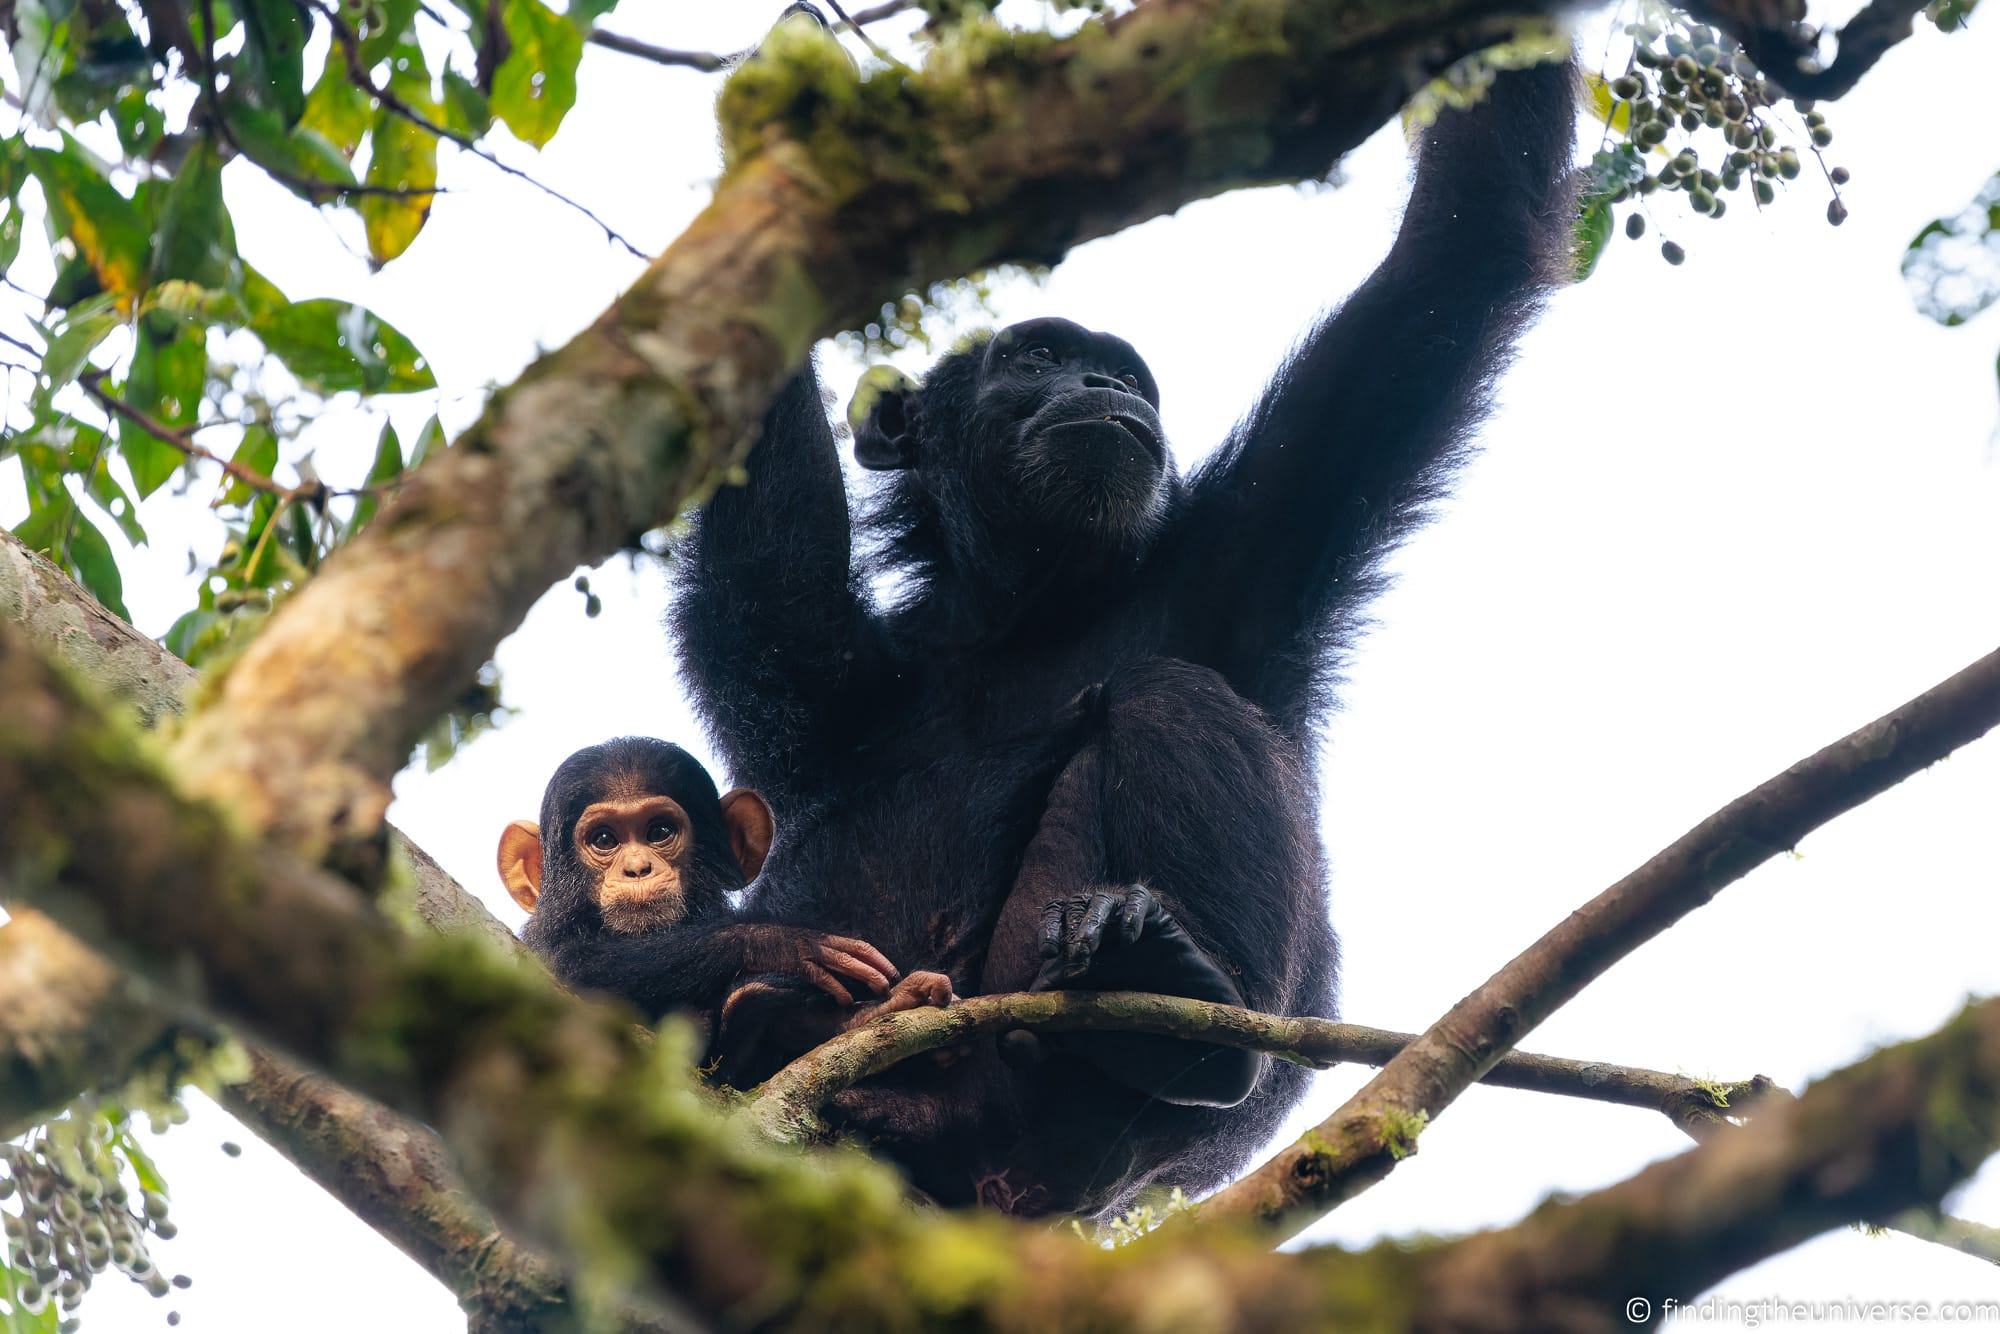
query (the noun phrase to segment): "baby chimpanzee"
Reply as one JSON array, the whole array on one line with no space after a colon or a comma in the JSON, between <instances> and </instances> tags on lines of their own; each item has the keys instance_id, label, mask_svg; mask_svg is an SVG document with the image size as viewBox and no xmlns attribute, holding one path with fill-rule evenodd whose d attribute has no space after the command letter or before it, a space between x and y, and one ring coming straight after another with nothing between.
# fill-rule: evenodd
<instances>
[{"instance_id":1,"label":"baby chimpanzee","mask_svg":"<svg viewBox=\"0 0 2000 1334\"><path fill-rule=\"evenodd\" d=\"M950 983L939 973L920 973L904 978L885 956L864 941L790 925L742 921L727 898L757 876L775 831L769 807L759 793L741 788L720 795L705 767L678 746L650 738L620 738L580 750L560 765L545 791L539 821L515 821L502 832L498 850L498 872L515 901L532 914L522 936L560 983L573 990L608 994L631 1003L652 1019L677 1010L705 1019L731 1057L720 1072L727 1083L760 1076L773 1064L848 1025L891 1010L950 1001ZM881 999L856 1007L855 992Z\"/></svg>"}]
</instances>

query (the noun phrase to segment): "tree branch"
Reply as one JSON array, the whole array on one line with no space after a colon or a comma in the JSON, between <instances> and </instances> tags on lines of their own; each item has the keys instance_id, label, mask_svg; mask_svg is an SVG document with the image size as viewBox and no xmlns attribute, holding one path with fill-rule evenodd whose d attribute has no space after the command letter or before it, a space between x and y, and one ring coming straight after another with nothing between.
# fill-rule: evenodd
<instances>
[{"instance_id":1,"label":"tree branch","mask_svg":"<svg viewBox=\"0 0 2000 1334\"><path fill-rule=\"evenodd\" d=\"M1782 0L1690 0L1686 9L1734 36L1761 71L1793 98L1834 100L1849 92L1889 49L1911 36L1915 17L1926 7L1926 0L1872 0L1840 29L1836 38L1836 57L1830 65L1821 66L1816 59L1817 39L1809 39L1799 24L1786 20Z\"/></svg>"},{"instance_id":2,"label":"tree branch","mask_svg":"<svg viewBox=\"0 0 2000 1334\"><path fill-rule=\"evenodd\" d=\"M1036 1031L1122 1031L1191 1038L1262 1052L1318 1070L1346 1062L1383 1066L1413 1040L1414 1035L1312 1018L1278 1016L1187 998L1136 993L1078 991L976 996L940 1009L917 1009L891 1014L834 1038L786 1066L750 1095L744 1111L768 1137L785 1142L802 1142L818 1136L817 1112L839 1091L923 1052L1016 1027ZM1744 1114L1764 1097L1783 1091L1765 1076L1726 1084L1631 1067L1525 1053L1509 1053L1482 1076L1484 1084L1657 1110L1692 1136L1710 1122Z\"/></svg>"},{"instance_id":3,"label":"tree branch","mask_svg":"<svg viewBox=\"0 0 2000 1334\"><path fill-rule=\"evenodd\" d=\"M429 1132L368 1101L287 1066L279 1057L253 1048L250 1079L225 1091L222 1101L247 1127L279 1148L316 1182L439 1279L461 1299L475 1330L567 1330L577 1327L561 1277L552 1264L504 1238L445 1167L443 1152ZM10 1138L83 1092L117 1086L139 1059L178 1032L181 1023L110 963L38 912L22 908L0 931L0 1137ZM116 700L135 705L146 726L177 711L196 674L181 661L99 605L88 593L6 533L0 533L0 624L14 624ZM511 946L515 937L416 846L396 836L414 872L417 913L441 932L461 931ZM654 1326L630 1312L615 1316L618 1329L645 1330Z\"/></svg>"},{"instance_id":4,"label":"tree branch","mask_svg":"<svg viewBox=\"0 0 2000 1334\"><path fill-rule=\"evenodd\" d=\"M1934 1202L2000 1141L2000 1001L1975 1007L1934 1037L1885 1052L1679 1158L1573 1204L1546 1206L1518 1227L1439 1246L1278 1255L1194 1229L1170 1228L1145 1245L1108 1252L1052 1230L906 1208L888 1171L858 1155L808 1155L764 1143L712 1109L673 1042L644 1044L619 1009L568 999L519 960L399 933L336 879L239 842L220 815L174 796L155 771L5 627L0 634L0 800L0 865L9 868L9 888L117 950L183 1003L198 1003L436 1124L504 1211L613 1271L634 1263L652 1302L687 1301L672 1319L811 1330L950 1327L961 1331L1178 1327L1197 1309L1213 1328L1614 1329L1626 1295L1683 1296L1824 1228ZM74 839L84 819L110 818L127 838ZM300 966L269 968L280 949Z\"/></svg>"},{"instance_id":5,"label":"tree branch","mask_svg":"<svg viewBox=\"0 0 2000 1334\"><path fill-rule=\"evenodd\" d=\"M1768 859L1796 845L1805 835L2000 724L2000 651L1996 651L1900 707L1807 758L1726 806L1563 921L1466 997L1306 1137L1212 1198L1204 1208L1204 1219L1251 1218L1287 1236L1379 1180L1413 1150L1420 1130L1528 1032L1615 963Z\"/></svg>"},{"instance_id":6,"label":"tree branch","mask_svg":"<svg viewBox=\"0 0 2000 1334\"><path fill-rule=\"evenodd\" d=\"M170 1040L177 1026L133 982L38 911L21 909L0 930L0 1141L15 1139L81 1092L117 1084L147 1052Z\"/></svg>"}]
</instances>

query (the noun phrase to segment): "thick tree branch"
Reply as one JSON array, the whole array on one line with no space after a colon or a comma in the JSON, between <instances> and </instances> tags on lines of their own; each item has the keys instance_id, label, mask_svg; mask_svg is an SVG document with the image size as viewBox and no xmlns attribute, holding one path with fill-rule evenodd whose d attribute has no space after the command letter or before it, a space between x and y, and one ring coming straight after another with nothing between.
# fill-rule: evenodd
<instances>
[{"instance_id":1,"label":"thick tree branch","mask_svg":"<svg viewBox=\"0 0 2000 1334\"><path fill-rule=\"evenodd\" d=\"M795 1143L818 1135L817 1113L837 1092L923 1052L1016 1027L1036 1031L1126 1031L1195 1038L1262 1052L1316 1069L1348 1062L1382 1066L1415 1039L1415 1035L1311 1018L1277 1016L1187 998L1124 992L1045 992L971 997L942 1009L918 1009L891 1014L837 1037L792 1062L753 1093L744 1109L767 1136ZM1742 1115L1778 1087L1763 1075L1727 1085L1644 1069L1525 1053L1509 1053L1482 1076L1485 1084L1657 1110L1691 1135L1726 1117Z\"/></svg>"},{"instance_id":2,"label":"thick tree branch","mask_svg":"<svg viewBox=\"0 0 2000 1334\"><path fill-rule=\"evenodd\" d=\"M502 1237L444 1166L442 1149L423 1128L253 1048L251 1076L224 1093L224 1103L249 1128L278 1147L310 1177L447 1285L465 1305L474 1329L569 1330L576 1320L555 1267ZM110 963L38 912L22 909L0 931L0 1139L9 1138L84 1091L117 1086L140 1058L177 1032L180 1022ZM196 674L162 647L101 607L89 594L8 534L0 533L0 623L14 624L109 696L136 707L147 726L177 711ZM511 945L514 936L420 849L397 836L414 872L415 909L440 932L462 931ZM651 1326L628 1313L618 1327L642 1330Z\"/></svg>"},{"instance_id":3,"label":"thick tree branch","mask_svg":"<svg viewBox=\"0 0 2000 1334\"><path fill-rule=\"evenodd\" d=\"M0 1141L14 1139L81 1092L119 1083L143 1055L170 1039L176 1025L137 985L41 913L23 909L0 929Z\"/></svg>"},{"instance_id":4,"label":"thick tree branch","mask_svg":"<svg viewBox=\"0 0 2000 1334\"><path fill-rule=\"evenodd\" d=\"M1183 1327L1194 1311L1212 1328L1609 1329L1624 1316L1606 1297L1684 1295L1850 1216L1879 1218L1938 1199L2000 1140L2000 1002L1976 1007L1937 1036L1890 1051L1678 1159L1576 1203L1546 1207L1517 1228L1443 1246L1279 1255L1226 1232L1175 1228L1146 1245L1109 1253L1061 1234L982 1215L931 1215L906 1208L888 1171L856 1155L806 1155L767 1144L720 1115L691 1081L682 1052L642 1042L618 1009L568 999L516 958L401 934L331 876L241 844L215 813L176 796L126 740L0 626L0 802L21 817L0 824L0 857L10 888L120 952L156 983L436 1123L504 1211L610 1267L635 1260L655 1302L683 1295L689 1318L726 1325L819 1330L946 1327L969 1331ZM85 811L128 832L120 841L72 839ZM300 966L268 967L281 949Z\"/></svg>"},{"instance_id":5,"label":"thick tree branch","mask_svg":"<svg viewBox=\"0 0 2000 1334\"><path fill-rule=\"evenodd\" d=\"M1809 757L1726 806L1566 919L1466 997L1309 1135L1208 1201L1205 1219L1253 1218L1288 1235L1385 1176L1413 1147L1422 1127L1498 1061L1519 1039L1619 960L1773 856L1795 846L1805 835L2000 724L2000 651L1996 651L1902 706Z\"/></svg>"},{"instance_id":6,"label":"thick tree branch","mask_svg":"<svg viewBox=\"0 0 2000 1334\"><path fill-rule=\"evenodd\" d=\"M1886 1050L1817 1083L1795 1102L1769 1106L1745 1131L1717 1137L1688 1154L1655 1165L1630 1180L1571 1202L1546 1205L1519 1225L1450 1244L1418 1263L1417 1306L1405 1328L1416 1330L1608 1331L1629 1328L1626 1302L1643 1297L1658 1320L1669 1297L1683 1298L1750 1264L1855 1218L1883 1220L1936 1200L1971 1173L2000 1143L2000 1000L1974 1005L1936 1035Z\"/></svg>"},{"instance_id":7,"label":"thick tree branch","mask_svg":"<svg viewBox=\"0 0 2000 1334\"><path fill-rule=\"evenodd\" d=\"M413 1121L269 1054L253 1051L250 1078L223 1091L221 1102L237 1118L254 1127L287 1158L459 1297L468 1317L468 1334L511 1334L615 1329L629 1334L695 1327L638 1311L609 1311L593 1323L553 1263L515 1244L468 1194L434 1135Z\"/></svg>"}]
</instances>

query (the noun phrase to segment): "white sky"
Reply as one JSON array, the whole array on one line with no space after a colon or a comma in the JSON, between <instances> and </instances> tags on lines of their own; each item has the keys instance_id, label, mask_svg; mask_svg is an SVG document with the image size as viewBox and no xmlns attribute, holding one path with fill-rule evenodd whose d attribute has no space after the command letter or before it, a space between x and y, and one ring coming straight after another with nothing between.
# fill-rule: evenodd
<instances>
[{"instance_id":1,"label":"white sky","mask_svg":"<svg viewBox=\"0 0 2000 1334\"><path fill-rule=\"evenodd\" d=\"M1946 38L1924 29L1830 113L1853 218L1837 232L1823 224L1824 184L1805 179L1761 218L1743 200L1721 224L1663 208L1645 245L1617 239L1593 280L1559 296L1528 341L1456 498L1407 552L1354 669L1324 757L1324 810L1348 1019L1417 1030L1570 910L1731 797L2000 643L2000 403L1994 369L2000 322L1945 332L1913 313L1895 263L1922 222L1959 207L2000 163L1991 92L2000 28ZM2000 993L2000 745L1988 740L1813 836L1619 967L1530 1038L1530 1049L1728 1078L1766 1073L1795 1088L1883 1042L1930 1031L1970 995ZM1344 189L1240 192L1080 249L1046 284L998 291L1001 320L1059 313L1133 338L1164 386L1164 419L1184 466L1215 442L1292 338L1363 278L1393 234L1407 169L1393 129L1352 155ZM577 216L479 162L447 155L444 198L407 258L370 276L355 236L241 167L226 176L244 254L292 295L360 299L415 338L439 373L449 426L469 421L484 390L580 327L632 279L638 265ZM86 1305L89 1329L157 1329L171 1304L191 1331L452 1330L461 1321L444 1291L218 1112L206 1111L159 1143L183 1233L159 1254L197 1286L161 1304L109 1282ZM519 920L490 869L500 826L535 810L545 778L569 750L617 733L655 733L708 752L670 671L661 570L619 560L592 577L606 610L592 621L565 582L499 652L513 719L436 775L404 774L392 818L509 921ZM1595 1188L1685 1146L1663 1117L1524 1094L1475 1089L1427 1131L1418 1157L1310 1234L1339 1243L1506 1224L1551 1192ZM590 49L579 104L547 153L507 152L657 252L702 204L714 166L710 80ZM1846 1230L1732 1278L1719 1292L1733 1298L2000 1300L2000 1269L1923 1244ZM126 588L140 626L159 634L191 600L180 548L220 544L193 500L162 495L144 507L155 545ZM777 4L624 8L613 26L670 45L732 49L755 39ZM378 423L336 411L313 429L329 477L359 479ZM1323 1074L1294 1128L1328 1113L1366 1072ZM1990 1172L1954 1202L1969 1217L2000 1224L2000 1175ZM22 517L18 474L0 471L0 523ZM1659 222L1691 252L1680 270L1657 259ZM859 365L830 354L823 369L844 400ZM392 409L413 430L429 408Z\"/></svg>"}]
</instances>

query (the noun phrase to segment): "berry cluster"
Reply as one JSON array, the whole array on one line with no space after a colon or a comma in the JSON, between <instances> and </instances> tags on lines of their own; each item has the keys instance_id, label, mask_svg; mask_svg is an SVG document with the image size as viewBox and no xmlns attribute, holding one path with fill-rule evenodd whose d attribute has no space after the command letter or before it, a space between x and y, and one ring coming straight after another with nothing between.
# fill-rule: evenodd
<instances>
[{"instance_id":1,"label":"berry cluster","mask_svg":"<svg viewBox=\"0 0 2000 1334\"><path fill-rule=\"evenodd\" d=\"M0 1146L0 1201L12 1202L14 1211L0 1211L6 1243L8 1297L17 1314L40 1314L54 1302L62 1316L55 1328L67 1334L79 1328L76 1310L95 1276L115 1267L156 1298L191 1285L186 1275L169 1278L157 1268L147 1248L148 1238L170 1239L176 1231L165 1194L141 1184L135 1192L126 1181L123 1129L92 1107L81 1104L19 1144Z\"/></svg>"},{"instance_id":2,"label":"berry cluster","mask_svg":"<svg viewBox=\"0 0 2000 1334\"><path fill-rule=\"evenodd\" d=\"M1625 142L1597 154L1596 185L1602 206L1610 209L1662 191L1679 191L1695 214L1718 219L1728 211L1728 195L1746 187L1758 207L1774 203L1779 185L1798 179L1802 171L1801 149L1788 141L1778 114L1783 95L1730 38L1683 15L1666 11L1624 29L1633 44L1625 72L1603 84L1598 106L1611 134L1623 133ZM1792 105L1803 117L1806 143L1833 190L1826 217L1836 226L1848 216L1838 190L1850 177L1845 167L1827 168L1820 153L1834 137L1823 116L1809 101L1795 100ZM1625 220L1626 235L1637 240L1648 232L1645 214L1633 210ZM1669 264L1685 260L1684 248L1666 239L1660 249ZM1669 154L1669 139L1678 136L1682 146Z\"/></svg>"}]
</instances>

